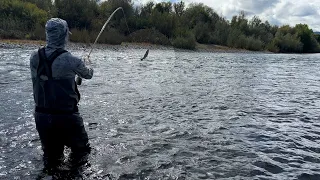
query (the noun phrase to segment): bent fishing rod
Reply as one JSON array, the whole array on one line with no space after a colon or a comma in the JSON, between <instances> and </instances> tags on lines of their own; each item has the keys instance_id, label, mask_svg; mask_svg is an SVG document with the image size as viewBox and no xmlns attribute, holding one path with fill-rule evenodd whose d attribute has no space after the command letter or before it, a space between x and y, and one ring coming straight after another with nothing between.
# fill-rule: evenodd
<instances>
[{"instance_id":1,"label":"bent fishing rod","mask_svg":"<svg viewBox=\"0 0 320 180\"><path fill-rule=\"evenodd\" d=\"M130 32L127 22L126 18L125 13L122 7L118 7L109 17L105 23L102 27L93 44L91 47L91 51L90 49L88 56L85 58L84 59L84 63L86 60L90 63L91 63L90 58L90 56L92 52L94 47L101 35L105 29L107 25L116 12L121 9L123 13L125 21L126 24L129 32L130 34ZM82 81L82 78L78 76L76 79L76 81L77 85L81 85Z\"/></svg>"},{"instance_id":2,"label":"bent fishing rod","mask_svg":"<svg viewBox=\"0 0 320 180\"><path fill-rule=\"evenodd\" d=\"M122 7L120 7L116 9L109 17L101 29L98 35L95 40L93 45L92 46L90 51L88 55L88 59L89 58L93 50L94 46L98 40L100 36L104 30L111 19L116 12L121 9L123 13L125 21L126 24L129 32L130 34L130 32L127 22L124 11Z\"/></svg>"}]
</instances>

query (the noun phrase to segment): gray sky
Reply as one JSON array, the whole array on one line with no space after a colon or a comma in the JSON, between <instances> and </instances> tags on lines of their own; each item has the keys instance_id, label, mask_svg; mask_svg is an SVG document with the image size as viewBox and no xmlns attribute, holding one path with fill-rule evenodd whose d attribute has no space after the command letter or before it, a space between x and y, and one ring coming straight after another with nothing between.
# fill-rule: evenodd
<instances>
[{"instance_id":1,"label":"gray sky","mask_svg":"<svg viewBox=\"0 0 320 180\"><path fill-rule=\"evenodd\" d=\"M250 19L253 14L259 16L263 21L267 20L273 25L285 25L289 24L289 25L293 26L300 23L310 25L308 26L314 30L312 31L320 31L320 0L182 0L187 4L192 2L197 3L202 3L213 8L217 13L225 17L230 20L233 15L237 15L242 10L247 13ZM151 0L133 0L134 3L137 4L143 3L144 4ZM153 0L155 2L168 1L170 0ZM179 1L181 0L171 0L171 2Z\"/></svg>"}]
</instances>

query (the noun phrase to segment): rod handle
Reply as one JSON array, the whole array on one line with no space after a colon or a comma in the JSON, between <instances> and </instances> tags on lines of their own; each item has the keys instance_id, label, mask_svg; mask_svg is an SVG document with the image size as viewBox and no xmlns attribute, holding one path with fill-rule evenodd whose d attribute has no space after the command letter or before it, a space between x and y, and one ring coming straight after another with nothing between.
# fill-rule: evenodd
<instances>
[{"instance_id":1,"label":"rod handle","mask_svg":"<svg viewBox=\"0 0 320 180\"><path fill-rule=\"evenodd\" d=\"M76 84L79 85L83 84L82 83L82 78L78 76L77 76L76 80Z\"/></svg>"}]
</instances>

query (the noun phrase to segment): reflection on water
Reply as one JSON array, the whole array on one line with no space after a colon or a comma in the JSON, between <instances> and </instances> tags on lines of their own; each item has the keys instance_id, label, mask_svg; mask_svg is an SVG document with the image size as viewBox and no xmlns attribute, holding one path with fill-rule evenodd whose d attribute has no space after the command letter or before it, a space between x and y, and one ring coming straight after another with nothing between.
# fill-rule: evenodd
<instances>
[{"instance_id":1,"label":"reflection on water","mask_svg":"<svg viewBox=\"0 0 320 180\"><path fill-rule=\"evenodd\" d=\"M106 174L110 174L113 179L280 179L320 179L320 120L319 116L320 98L320 65L318 55L237 54L176 52L172 50L151 50L147 59L140 61L146 50L128 49L107 49L94 52L92 59L94 63L95 77L90 81L84 80L80 90L82 94L80 109L94 150L90 157L91 167L87 168L84 175L86 179L107 179ZM0 179L34 179L42 169L41 148L33 119L33 102L28 57L33 49L0 49L0 76L1 99L0 110L1 115L0 132ZM75 51L79 56L83 53L79 51Z\"/></svg>"}]
</instances>

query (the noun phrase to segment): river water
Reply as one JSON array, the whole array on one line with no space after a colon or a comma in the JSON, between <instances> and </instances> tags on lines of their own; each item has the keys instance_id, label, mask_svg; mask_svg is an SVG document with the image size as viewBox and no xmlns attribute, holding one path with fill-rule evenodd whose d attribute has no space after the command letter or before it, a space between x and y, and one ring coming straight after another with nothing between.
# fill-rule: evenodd
<instances>
[{"instance_id":1,"label":"river water","mask_svg":"<svg viewBox=\"0 0 320 180\"><path fill-rule=\"evenodd\" d=\"M109 179L104 174L110 174L111 179L157 179L161 180L232 179L294 179L305 180L320 179L320 58L318 54L308 55L225 53L212 53L184 52L172 50L151 50L147 59L140 61L146 50L140 49L111 49L95 50L91 58L95 72L93 80L84 80L80 88L82 96L80 103L80 111L83 117L93 150L90 156L91 167L86 168L84 175L85 179ZM35 179L41 171L42 167L40 140L36 131L33 115L33 100L29 66L29 56L34 48L18 48L14 49L0 49L0 121L0 179ZM75 55L81 55L82 51L74 49Z\"/></svg>"}]
</instances>

